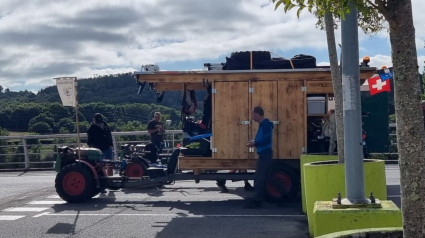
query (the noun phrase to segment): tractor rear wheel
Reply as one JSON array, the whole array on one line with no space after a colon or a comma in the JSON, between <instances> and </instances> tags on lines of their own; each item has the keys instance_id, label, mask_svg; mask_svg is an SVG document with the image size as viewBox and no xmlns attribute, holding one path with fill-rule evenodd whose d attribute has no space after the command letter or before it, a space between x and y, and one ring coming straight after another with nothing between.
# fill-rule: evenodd
<instances>
[{"instance_id":1,"label":"tractor rear wheel","mask_svg":"<svg viewBox=\"0 0 425 238\"><path fill-rule=\"evenodd\" d=\"M65 166L57 175L55 181L55 185L56 191L61 198L66 201L70 203L84 202L92 197L95 192L95 186L93 176L91 172L88 168L84 166L79 163L75 163Z\"/></svg>"}]
</instances>

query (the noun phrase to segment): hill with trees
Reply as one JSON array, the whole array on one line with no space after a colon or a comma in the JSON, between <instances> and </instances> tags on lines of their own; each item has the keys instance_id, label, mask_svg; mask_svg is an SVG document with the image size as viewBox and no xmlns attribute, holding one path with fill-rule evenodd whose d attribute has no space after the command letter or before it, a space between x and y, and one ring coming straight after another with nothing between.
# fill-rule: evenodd
<instances>
[{"instance_id":1,"label":"hill with trees","mask_svg":"<svg viewBox=\"0 0 425 238\"><path fill-rule=\"evenodd\" d=\"M153 112L159 111L164 115L163 120L172 119L172 128L179 128L181 115L180 110L182 98L182 92L168 92L161 103L156 103L157 95L146 87L141 94L137 94L138 88L136 81L131 73L125 73L116 75L110 75L93 78L79 79L78 97L79 101L79 117L81 130L85 131L95 113L100 113L105 116L112 129L118 131L145 130L148 122L153 116ZM75 107L63 107L55 85L40 90L37 94L27 91L14 92L0 86L0 127L9 131L24 132L33 132L42 134L57 133L68 133L76 131L75 120ZM197 92L200 110L195 114L195 118L200 118L202 111L202 99L206 92Z\"/></svg>"}]
</instances>

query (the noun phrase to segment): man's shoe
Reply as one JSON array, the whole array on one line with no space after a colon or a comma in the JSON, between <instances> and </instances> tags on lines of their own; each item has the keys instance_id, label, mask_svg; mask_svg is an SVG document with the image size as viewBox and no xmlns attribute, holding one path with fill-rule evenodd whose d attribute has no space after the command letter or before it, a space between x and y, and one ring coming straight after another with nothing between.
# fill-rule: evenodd
<instances>
[{"instance_id":1,"label":"man's shoe","mask_svg":"<svg viewBox=\"0 0 425 238\"><path fill-rule=\"evenodd\" d=\"M248 183L246 183L244 187L245 191L254 191L254 187L250 186L252 185Z\"/></svg>"},{"instance_id":2,"label":"man's shoe","mask_svg":"<svg viewBox=\"0 0 425 238\"><path fill-rule=\"evenodd\" d=\"M245 208L250 209L254 209L261 208L261 202L255 200L251 200L251 201L247 203L244 207Z\"/></svg>"}]
</instances>

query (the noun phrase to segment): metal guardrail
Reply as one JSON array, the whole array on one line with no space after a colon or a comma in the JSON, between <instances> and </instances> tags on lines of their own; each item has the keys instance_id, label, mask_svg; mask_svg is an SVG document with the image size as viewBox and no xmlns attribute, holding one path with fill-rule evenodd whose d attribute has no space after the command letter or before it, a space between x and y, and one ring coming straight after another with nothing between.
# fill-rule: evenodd
<instances>
[{"instance_id":1,"label":"metal guardrail","mask_svg":"<svg viewBox=\"0 0 425 238\"><path fill-rule=\"evenodd\" d=\"M5 165L20 165L24 164L24 169L29 169L32 164L54 164L50 168L54 168L55 158L57 154L57 147L68 146L78 147L77 134L53 134L49 135L30 135L8 136L0 136L0 141L5 141L4 145L0 144L0 166ZM149 139L149 133L146 131L133 131L129 132L112 132L114 159L118 161L120 152L120 145L125 144L137 144L148 143L150 139L142 140L125 140L121 137L138 136L145 136ZM180 130L170 130L165 132L164 142L166 143L164 150L173 149L183 138L183 132ZM31 161L31 156L41 156L44 155L53 155L54 160L36 161ZM28 143L30 140L40 140L53 139L52 143ZM56 150L52 149L52 151L41 151L41 147L51 147L56 148ZM38 147L40 150L37 152L30 153L29 150L34 147ZM88 138L86 133L80 133L80 139ZM14 150L19 151L17 148L22 148L20 153L11 153L10 148ZM1 162L4 157L9 158L10 161L6 162ZM81 147L87 147L86 142L81 142ZM4 148L10 152L8 153L1 153ZM23 155L25 161L18 161L21 159ZM61 140L68 140L65 142L61 142ZM69 140L73 138L73 142Z\"/></svg>"}]
</instances>

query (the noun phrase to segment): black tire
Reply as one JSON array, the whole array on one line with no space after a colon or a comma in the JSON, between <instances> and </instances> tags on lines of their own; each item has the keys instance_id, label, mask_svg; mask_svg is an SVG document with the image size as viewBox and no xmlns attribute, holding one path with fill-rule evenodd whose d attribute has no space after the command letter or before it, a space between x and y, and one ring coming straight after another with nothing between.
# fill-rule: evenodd
<instances>
[{"instance_id":1,"label":"black tire","mask_svg":"<svg viewBox=\"0 0 425 238\"><path fill-rule=\"evenodd\" d=\"M317 66L316 62L316 58L312 56L308 55L300 54L301 55L296 55L291 59L295 69L300 68L316 68Z\"/></svg>"},{"instance_id":2,"label":"black tire","mask_svg":"<svg viewBox=\"0 0 425 238\"><path fill-rule=\"evenodd\" d=\"M268 60L271 60L271 53L268 51L252 51L252 54L253 62ZM250 62L250 51L242 51L240 52L232 52L230 57L236 60L246 62Z\"/></svg>"},{"instance_id":3,"label":"black tire","mask_svg":"<svg viewBox=\"0 0 425 238\"><path fill-rule=\"evenodd\" d=\"M55 181L55 186L57 194L64 200L69 203L74 203L83 202L93 197L96 192L95 189L95 184L92 173L89 168L78 163L74 163L66 166L57 174Z\"/></svg>"},{"instance_id":4,"label":"black tire","mask_svg":"<svg viewBox=\"0 0 425 238\"><path fill-rule=\"evenodd\" d=\"M275 164L270 170L266 180L265 195L266 200L273 203L276 202L283 202L292 201L296 198L300 191L300 178L299 174L295 170L288 166L280 164Z\"/></svg>"}]
</instances>

